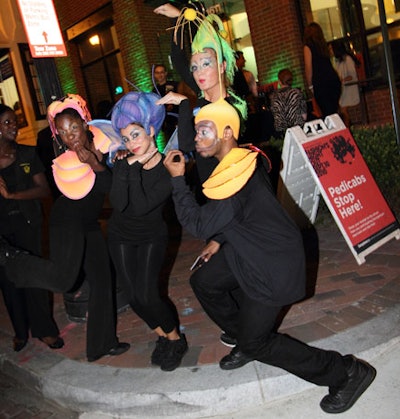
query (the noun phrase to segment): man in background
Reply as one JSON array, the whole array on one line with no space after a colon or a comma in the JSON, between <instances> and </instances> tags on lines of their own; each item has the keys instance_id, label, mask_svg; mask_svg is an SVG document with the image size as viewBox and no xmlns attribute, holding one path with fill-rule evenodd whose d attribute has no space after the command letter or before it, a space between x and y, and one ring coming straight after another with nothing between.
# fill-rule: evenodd
<instances>
[{"instance_id":1,"label":"man in background","mask_svg":"<svg viewBox=\"0 0 400 419\"><path fill-rule=\"evenodd\" d=\"M156 64L153 69L153 74L154 80L156 84L153 92L157 93L162 97L171 91L178 92L178 82L174 81L168 80L168 72L166 66L162 64ZM176 127L178 118L178 112L179 107L175 105L169 104L165 105L166 111L166 116L162 128L163 134L164 132L166 143L173 133Z\"/></svg>"}]
</instances>

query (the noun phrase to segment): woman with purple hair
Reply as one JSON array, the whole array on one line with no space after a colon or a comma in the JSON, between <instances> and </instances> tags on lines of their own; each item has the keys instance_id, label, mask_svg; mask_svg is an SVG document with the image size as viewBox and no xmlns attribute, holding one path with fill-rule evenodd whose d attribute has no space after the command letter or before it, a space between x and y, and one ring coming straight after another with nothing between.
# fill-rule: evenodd
<instances>
[{"instance_id":1,"label":"woman with purple hair","mask_svg":"<svg viewBox=\"0 0 400 419\"><path fill-rule=\"evenodd\" d=\"M167 226L163 218L163 209L171 194L172 188L169 175L163 164L163 155L156 149L155 138L161 128L165 115L164 105L156 105L159 96L154 93L130 92L121 98L113 108L111 122L114 129L119 134L128 152L127 156L116 160L114 164L112 185L110 193L110 200L113 207L113 212L108 224L108 236L110 253L121 285L129 297L129 302L132 308L159 337L151 357L152 364L160 366L163 371L171 371L178 367L188 348L185 336L179 332L178 322L170 302L161 296L159 283L161 270L167 245L168 233Z\"/></svg>"}]
</instances>

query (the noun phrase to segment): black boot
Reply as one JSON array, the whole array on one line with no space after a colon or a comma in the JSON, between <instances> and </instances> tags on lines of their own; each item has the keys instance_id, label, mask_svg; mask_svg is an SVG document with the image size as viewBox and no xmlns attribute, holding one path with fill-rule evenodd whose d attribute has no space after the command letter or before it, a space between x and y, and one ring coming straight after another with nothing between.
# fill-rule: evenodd
<instances>
[{"instance_id":1,"label":"black boot","mask_svg":"<svg viewBox=\"0 0 400 419\"><path fill-rule=\"evenodd\" d=\"M168 346L164 358L161 362L161 370L166 371L172 371L176 369L181 363L182 359L184 355L188 349L188 345L184 334L180 334L180 339L176 340L168 340Z\"/></svg>"}]
</instances>

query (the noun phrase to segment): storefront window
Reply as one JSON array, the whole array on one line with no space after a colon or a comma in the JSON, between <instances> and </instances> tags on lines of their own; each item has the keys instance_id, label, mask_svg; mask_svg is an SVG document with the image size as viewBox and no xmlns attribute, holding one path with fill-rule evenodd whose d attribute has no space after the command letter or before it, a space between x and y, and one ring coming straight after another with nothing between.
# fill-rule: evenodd
<instances>
[{"instance_id":1,"label":"storefront window","mask_svg":"<svg viewBox=\"0 0 400 419\"><path fill-rule=\"evenodd\" d=\"M378 0L361 0L362 12L364 17L365 27L367 30L375 27L379 27L381 23L380 22L378 3ZM400 20L400 11L396 12L396 8L394 0L384 0L384 4L387 24L391 24L397 20Z\"/></svg>"},{"instance_id":2,"label":"storefront window","mask_svg":"<svg viewBox=\"0 0 400 419\"><path fill-rule=\"evenodd\" d=\"M109 26L104 28L92 30L81 36L77 42L88 96L88 100L94 117L99 118L105 118L121 92L128 90L124 77L121 56L114 26Z\"/></svg>"},{"instance_id":3,"label":"storefront window","mask_svg":"<svg viewBox=\"0 0 400 419\"><path fill-rule=\"evenodd\" d=\"M387 76L383 45L383 41L381 31L368 36L367 38L371 67L371 76L376 78L383 77L385 80ZM400 75L400 27L397 27L389 29L389 36L393 66L393 70L396 75Z\"/></svg>"},{"instance_id":4,"label":"storefront window","mask_svg":"<svg viewBox=\"0 0 400 419\"><path fill-rule=\"evenodd\" d=\"M378 4L378 0L310 0L314 20L320 24L323 30L326 40L343 39L351 51L358 56L365 67L365 75L370 84L382 84L387 75ZM393 61L394 72L399 77L400 71L400 0L384 0L384 4Z\"/></svg>"},{"instance_id":5,"label":"storefront window","mask_svg":"<svg viewBox=\"0 0 400 419\"><path fill-rule=\"evenodd\" d=\"M340 10L336 1L311 0L311 6L313 14L313 20L318 23L321 27L324 33L325 37L327 41L343 37L342 23L340 15Z\"/></svg>"}]
</instances>

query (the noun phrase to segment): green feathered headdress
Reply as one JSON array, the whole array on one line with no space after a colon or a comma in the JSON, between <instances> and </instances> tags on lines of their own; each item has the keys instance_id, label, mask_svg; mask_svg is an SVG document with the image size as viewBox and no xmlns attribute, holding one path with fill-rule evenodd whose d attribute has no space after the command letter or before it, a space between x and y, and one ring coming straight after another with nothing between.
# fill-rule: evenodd
<instances>
[{"instance_id":1,"label":"green feathered headdress","mask_svg":"<svg viewBox=\"0 0 400 419\"><path fill-rule=\"evenodd\" d=\"M225 39L227 35L222 22L220 18L215 14L205 15L200 11L192 7L184 7L181 11L176 24L174 32L174 41L178 44L178 32L181 28L181 48L183 48L183 26L188 25L191 44L191 49L192 55L203 51L207 48L213 49L216 52L218 63L222 64L225 60L226 64L226 68L225 72L228 83L232 84L236 67L236 61L234 51ZM191 31L191 23L197 27L197 32L193 38Z\"/></svg>"},{"instance_id":2,"label":"green feathered headdress","mask_svg":"<svg viewBox=\"0 0 400 419\"><path fill-rule=\"evenodd\" d=\"M236 60L234 51L226 40L227 35L222 22L220 18L215 14L205 15L205 10L198 6L198 2L190 2L181 10L174 29L174 41L177 45L180 36L180 48L184 49L184 27L188 28L192 54L203 52L205 48L212 48L216 53L218 64L226 63L225 76L229 86L232 84L236 68ZM230 102L238 111L242 121L247 120L247 106L245 101L239 97L228 87L229 95L232 98ZM192 30L193 24L197 29L196 33L193 37ZM219 72L220 84L221 90L223 81Z\"/></svg>"}]
</instances>

